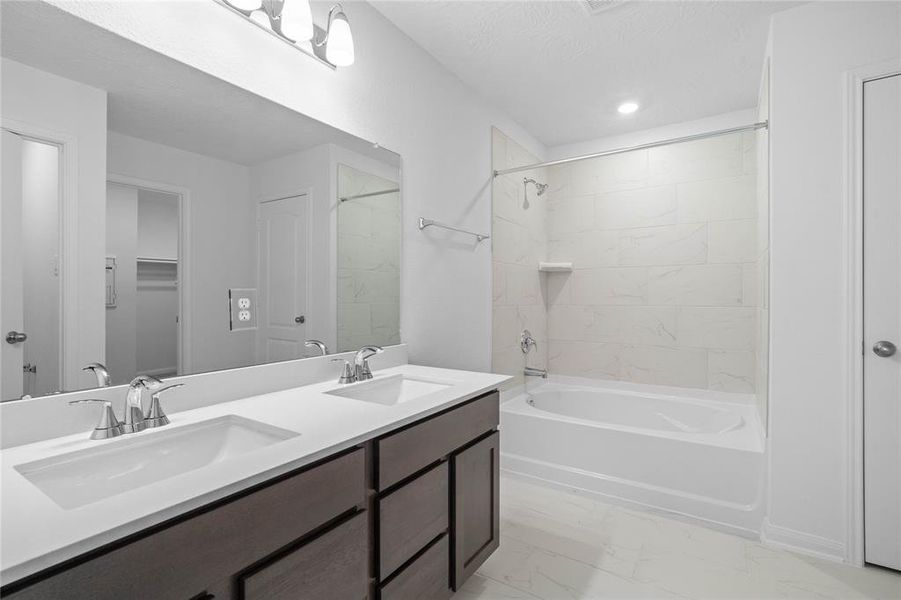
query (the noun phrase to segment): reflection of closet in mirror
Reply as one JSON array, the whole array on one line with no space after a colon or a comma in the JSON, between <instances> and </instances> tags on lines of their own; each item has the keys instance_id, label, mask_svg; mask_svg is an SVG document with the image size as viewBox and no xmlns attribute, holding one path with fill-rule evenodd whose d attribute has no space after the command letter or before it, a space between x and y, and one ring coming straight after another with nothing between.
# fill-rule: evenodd
<instances>
[{"instance_id":1,"label":"reflection of closet in mirror","mask_svg":"<svg viewBox=\"0 0 901 600\"><path fill-rule=\"evenodd\" d=\"M109 182L107 190L107 263L115 261L114 302L106 307L106 364L110 371L114 384L126 383L137 373L164 377L178 373L178 312L179 302L178 279L179 195Z\"/></svg>"},{"instance_id":2,"label":"reflection of closet in mirror","mask_svg":"<svg viewBox=\"0 0 901 600\"><path fill-rule=\"evenodd\" d=\"M401 248L400 221L401 210L398 183L340 163L338 171L337 310L338 314L337 335L339 352L353 350L367 344L389 345L400 343L400 252Z\"/></svg>"},{"instance_id":3,"label":"reflection of closet in mirror","mask_svg":"<svg viewBox=\"0 0 901 600\"><path fill-rule=\"evenodd\" d=\"M24 394L37 395L52 393L60 390L60 263L59 258L60 222L60 156L58 146L24 137L3 129L3 170L2 219L3 286L0 306L3 313L4 336L11 331L21 334L18 342L3 343L3 398L17 398Z\"/></svg>"}]
</instances>

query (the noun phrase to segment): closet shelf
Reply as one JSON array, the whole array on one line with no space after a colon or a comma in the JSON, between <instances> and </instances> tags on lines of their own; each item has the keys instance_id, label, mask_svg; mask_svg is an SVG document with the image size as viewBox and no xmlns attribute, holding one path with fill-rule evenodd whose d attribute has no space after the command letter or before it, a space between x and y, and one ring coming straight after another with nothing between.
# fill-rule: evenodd
<instances>
[{"instance_id":1,"label":"closet shelf","mask_svg":"<svg viewBox=\"0 0 901 600\"><path fill-rule=\"evenodd\" d=\"M573 269L573 262L538 262L538 270L541 272L571 272Z\"/></svg>"}]
</instances>

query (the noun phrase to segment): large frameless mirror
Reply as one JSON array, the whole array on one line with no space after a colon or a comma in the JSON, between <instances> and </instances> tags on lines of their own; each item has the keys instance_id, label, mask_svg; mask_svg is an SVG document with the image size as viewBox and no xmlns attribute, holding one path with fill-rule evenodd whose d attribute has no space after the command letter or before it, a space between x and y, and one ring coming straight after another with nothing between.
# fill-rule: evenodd
<instances>
[{"instance_id":1,"label":"large frameless mirror","mask_svg":"<svg viewBox=\"0 0 901 600\"><path fill-rule=\"evenodd\" d=\"M2 226L2 401L104 385L104 371L82 369L90 363L103 363L113 385L126 383L139 374L167 377L301 358L373 344L400 344L400 156L113 35L44 3L10 1L1 4L2 16Z\"/></svg>"}]
</instances>

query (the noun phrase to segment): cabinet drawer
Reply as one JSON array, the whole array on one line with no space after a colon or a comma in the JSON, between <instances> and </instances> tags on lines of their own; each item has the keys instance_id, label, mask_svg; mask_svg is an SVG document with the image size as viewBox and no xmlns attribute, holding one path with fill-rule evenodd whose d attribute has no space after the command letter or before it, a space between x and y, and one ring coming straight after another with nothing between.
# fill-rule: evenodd
<instances>
[{"instance_id":1,"label":"cabinet drawer","mask_svg":"<svg viewBox=\"0 0 901 600\"><path fill-rule=\"evenodd\" d=\"M88 598L99 600L189 598L200 593L213 583L230 577L350 509L365 504L365 452L360 449L163 528L149 530L144 537L114 549L9 595L10 600Z\"/></svg>"},{"instance_id":2,"label":"cabinet drawer","mask_svg":"<svg viewBox=\"0 0 901 600\"><path fill-rule=\"evenodd\" d=\"M378 440L378 488L383 490L428 465L448 455L453 451L485 433L496 428L499 421L499 393L493 392L489 394Z\"/></svg>"},{"instance_id":3,"label":"cabinet drawer","mask_svg":"<svg viewBox=\"0 0 901 600\"><path fill-rule=\"evenodd\" d=\"M368 530L366 513L359 514L253 573L240 577L241 598L245 600L317 600L326 598L361 600L367 597L369 585L368 570Z\"/></svg>"},{"instance_id":4,"label":"cabinet drawer","mask_svg":"<svg viewBox=\"0 0 901 600\"><path fill-rule=\"evenodd\" d=\"M449 495L448 464L445 462L379 500L379 577L384 579L423 548L440 534L448 530L449 522Z\"/></svg>"},{"instance_id":5,"label":"cabinet drawer","mask_svg":"<svg viewBox=\"0 0 901 600\"><path fill-rule=\"evenodd\" d=\"M380 596L381 600L442 600L451 597L451 590L449 584L449 537L445 535L393 579L381 588Z\"/></svg>"}]
</instances>

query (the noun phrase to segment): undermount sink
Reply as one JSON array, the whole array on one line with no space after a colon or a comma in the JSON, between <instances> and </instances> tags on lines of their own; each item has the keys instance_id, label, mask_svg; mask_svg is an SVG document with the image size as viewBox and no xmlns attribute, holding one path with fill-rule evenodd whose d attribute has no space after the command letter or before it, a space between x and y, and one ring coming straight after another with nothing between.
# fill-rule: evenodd
<instances>
[{"instance_id":1,"label":"undermount sink","mask_svg":"<svg viewBox=\"0 0 901 600\"><path fill-rule=\"evenodd\" d=\"M399 375L393 375L387 377L354 384L326 392L327 394L386 405L393 405L410 401L452 387L452 383L442 382Z\"/></svg>"},{"instance_id":2,"label":"undermount sink","mask_svg":"<svg viewBox=\"0 0 901 600\"><path fill-rule=\"evenodd\" d=\"M292 438L301 434L234 415L222 417L171 429L153 430L134 436L127 436L100 446L19 465L14 468L63 509L72 509L210 465Z\"/></svg>"}]
</instances>

